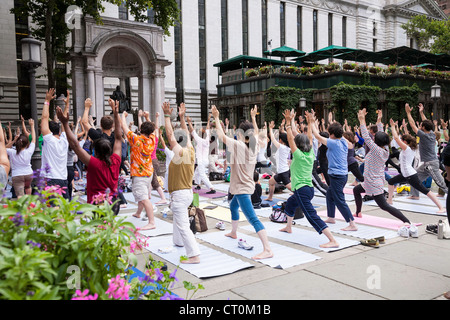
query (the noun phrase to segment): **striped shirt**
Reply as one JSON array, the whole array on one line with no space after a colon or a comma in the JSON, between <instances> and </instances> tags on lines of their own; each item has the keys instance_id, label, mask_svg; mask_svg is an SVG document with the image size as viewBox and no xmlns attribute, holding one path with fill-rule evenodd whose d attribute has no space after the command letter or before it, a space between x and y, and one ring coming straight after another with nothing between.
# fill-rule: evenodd
<instances>
[{"instance_id":1,"label":"striped shirt","mask_svg":"<svg viewBox=\"0 0 450 320\"><path fill-rule=\"evenodd\" d=\"M370 136L366 126L361 125L360 129L361 129L362 136L370 151L365 155L364 176L364 182L361 183L364 189L366 194L372 196L376 195L383 194L384 190L385 172L385 164L389 157L389 150L378 146ZM378 131L383 131L383 126L380 122L378 125Z\"/></svg>"}]
</instances>

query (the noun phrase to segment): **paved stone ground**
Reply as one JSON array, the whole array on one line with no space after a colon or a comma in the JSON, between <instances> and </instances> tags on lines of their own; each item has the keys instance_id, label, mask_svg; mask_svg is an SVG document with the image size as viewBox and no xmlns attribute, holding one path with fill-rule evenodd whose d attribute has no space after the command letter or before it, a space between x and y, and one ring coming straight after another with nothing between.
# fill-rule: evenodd
<instances>
[{"instance_id":1,"label":"paved stone ground","mask_svg":"<svg viewBox=\"0 0 450 320\"><path fill-rule=\"evenodd\" d=\"M254 267L223 276L201 279L181 269L176 273L179 280L172 291L184 298L186 293L182 283L184 279L194 284L201 283L205 289L198 291L193 298L199 300L306 300L446 300L443 293L450 290L450 240L440 240L435 236L425 232L425 226L446 217L413 212L402 211L413 222L421 222L418 238L406 238L398 237L388 240L378 248L359 245L328 253L284 241L270 238L271 242L278 243L320 256L319 260L285 269L274 269L259 262L225 251L230 255L251 263ZM392 218L389 214L376 207L363 205L363 214ZM138 256L138 268L142 270L150 252L144 249ZM209 232L215 232L215 225L218 220L207 217ZM248 222L240 222L240 232L255 235L242 229ZM155 217L162 218L162 206ZM165 261L162 256L152 255L155 259ZM170 263L167 263L170 271L177 267ZM350 209L354 212L354 202L350 202ZM197 240L206 246L212 245L203 241ZM172 218L170 211L167 218L170 222ZM263 223L269 220L266 218L260 218ZM223 251L217 247L213 246L215 250ZM228 230L231 224L226 223ZM316 210L324 210L324 206ZM131 211L126 209L122 212Z\"/></svg>"}]
</instances>

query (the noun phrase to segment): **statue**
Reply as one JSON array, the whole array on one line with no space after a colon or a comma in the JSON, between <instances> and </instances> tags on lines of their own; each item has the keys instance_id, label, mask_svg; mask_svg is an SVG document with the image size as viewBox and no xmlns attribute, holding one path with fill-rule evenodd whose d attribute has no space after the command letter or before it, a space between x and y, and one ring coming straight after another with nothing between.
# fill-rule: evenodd
<instances>
[{"instance_id":1,"label":"statue","mask_svg":"<svg viewBox=\"0 0 450 320\"><path fill-rule=\"evenodd\" d=\"M116 89L110 97L112 99L115 101L119 101L119 113L123 113L125 111L129 111L130 109L129 103L128 100L125 95L120 89L120 86L117 86Z\"/></svg>"}]
</instances>

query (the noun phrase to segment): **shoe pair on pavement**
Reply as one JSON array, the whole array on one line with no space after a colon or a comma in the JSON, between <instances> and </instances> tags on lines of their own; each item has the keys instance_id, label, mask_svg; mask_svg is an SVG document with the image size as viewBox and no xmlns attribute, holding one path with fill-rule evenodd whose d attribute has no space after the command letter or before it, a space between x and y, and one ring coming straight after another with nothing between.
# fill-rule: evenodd
<instances>
[{"instance_id":1,"label":"shoe pair on pavement","mask_svg":"<svg viewBox=\"0 0 450 320\"><path fill-rule=\"evenodd\" d=\"M413 224L412 224L408 226L404 226L398 229L398 235L399 235L406 238L412 237L413 238L418 238L418 227Z\"/></svg>"}]
</instances>

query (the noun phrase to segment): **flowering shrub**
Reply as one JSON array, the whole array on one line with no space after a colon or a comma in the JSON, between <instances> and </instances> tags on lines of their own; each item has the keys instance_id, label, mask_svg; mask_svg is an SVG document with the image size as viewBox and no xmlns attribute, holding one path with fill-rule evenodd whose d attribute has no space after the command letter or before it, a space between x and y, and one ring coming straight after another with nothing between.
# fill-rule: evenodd
<instances>
[{"instance_id":1,"label":"flowering shrub","mask_svg":"<svg viewBox=\"0 0 450 320\"><path fill-rule=\"evenodd\" d=\"M136 251L144 246L147 239L140 235L134 225L125 221L125 217L115 216L112 211L112 205L108 196L100 196L96 198L97 204L81 204L76 196L71 202L63 198L59 189L47 186L40 181L40 189L32 195L26 195L17 200L10 200L3 196L0 206L0 300L57 300L66 299L85 300L108 299L132 299L142 296L138 289L144 284L161 281L160 285L166 285L168 280L174 280L175 276L165 275L160 279L159 273L150 268L148 272L149 278L142 283L137 280L128 284L124 280L132 273L130 266L137 265ZM166 298L172 295L168 289L157 291L161 293L146 296L150 298Z\"/></svg>"}]
</instances>

